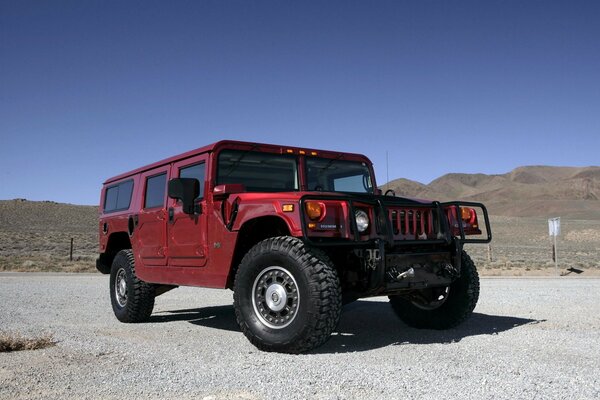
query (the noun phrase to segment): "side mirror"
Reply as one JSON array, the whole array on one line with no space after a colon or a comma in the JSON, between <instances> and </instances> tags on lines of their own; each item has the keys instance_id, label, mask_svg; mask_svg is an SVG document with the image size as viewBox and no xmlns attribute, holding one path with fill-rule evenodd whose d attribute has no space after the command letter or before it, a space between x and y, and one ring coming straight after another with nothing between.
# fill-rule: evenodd
<instances>
[{"instance_id":1,"label":"side mirror","mask_svg":"<svg viewBox=\"0 0 600 400\"><path fill-rule=\"evenodd\" d=\"M197 179L193 178L175 178L168 181L168 197L183 201L182 202L182 211L187 214L194 214L194 200L199 196L199 183Z\"/></svg>"},{"instance_id":2,"label":"side mirror","mask_svg":"<svg viewBox=\"0 0 600 400\"><path fill-rule=\"evenodd\" d=\"M213 198L216 200L222 200L228 197L230 194L241 193L245 192L247 190L243 184L222 184L216 186L213 190Z\"/></svg>"}]
</instances>

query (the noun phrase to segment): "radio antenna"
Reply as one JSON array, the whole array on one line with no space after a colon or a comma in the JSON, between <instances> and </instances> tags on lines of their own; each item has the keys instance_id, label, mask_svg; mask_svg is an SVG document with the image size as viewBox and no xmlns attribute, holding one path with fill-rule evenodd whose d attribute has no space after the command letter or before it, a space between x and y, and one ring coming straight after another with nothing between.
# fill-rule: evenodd
<instances>
[{"instance_id":1,"label":"radio antenna","mask_svg":"<svg viewBox=\"0 0 600 400\"><path fill-rule=\"evenodd\" d=\"M389 167L388 156L388 152L386 149L386 189L389 189Z\"/></svg>"}]
</instances>

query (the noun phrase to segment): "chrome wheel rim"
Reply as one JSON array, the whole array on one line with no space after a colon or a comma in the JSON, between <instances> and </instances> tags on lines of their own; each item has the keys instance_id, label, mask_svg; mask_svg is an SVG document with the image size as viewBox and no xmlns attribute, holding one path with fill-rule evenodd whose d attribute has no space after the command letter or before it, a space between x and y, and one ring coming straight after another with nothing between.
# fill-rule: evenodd
<instances>
[{"instance_id":1,"label":"chrome wheel rim","mask_svg":"<svg viewBox=\"0 0 600 400\"><path fill-rule=\"evenodd\" d=\"M125 307L127 300L127 287L126 274L125 270L122 268L117 271L115 282L115 297L117 302L120 307Z\"/></svg>"},{"instance_id":2,"label":"chrome wheel rim","mask_svg":"<svg viewBox=\"0 0 600 400\"><path fill-rule=\"evenodd\" d=\"M296 317L300 302L300 296L296 282L292 274L287 270L278 266L272 266L260 272L254 282L252 289L252 299L254 311L256 315L263 324L273 329L281 329L291 324Z\"/></svg>"}]
</instances>

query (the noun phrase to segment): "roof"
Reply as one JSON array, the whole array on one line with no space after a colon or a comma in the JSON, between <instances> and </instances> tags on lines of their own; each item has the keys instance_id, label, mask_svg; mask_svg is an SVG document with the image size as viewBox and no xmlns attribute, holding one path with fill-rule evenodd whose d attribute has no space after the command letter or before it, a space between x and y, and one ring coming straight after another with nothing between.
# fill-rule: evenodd
<instances>
[{"instance_id":1,"label":"roof","mask_svg":"<svg viewBox=\"0 0 600 400\"><path fill-rule=\"evenodd\" d=\"M223 140L205 146L176 155L118 175L107 179L104 183L105 185L161 166L177 162L184 159L200 154L218 151L222 148L231 148L243 150L253 150L269 152L278 152L284 154L291 150L293 154L298 154L302 151L308 154L315 152L321 157L330 158L336 158L365 161L371 164L371 161L365 156L361 154L304 148L289 146L261 143L227 140Z\"/></svg>"}]
</instances>

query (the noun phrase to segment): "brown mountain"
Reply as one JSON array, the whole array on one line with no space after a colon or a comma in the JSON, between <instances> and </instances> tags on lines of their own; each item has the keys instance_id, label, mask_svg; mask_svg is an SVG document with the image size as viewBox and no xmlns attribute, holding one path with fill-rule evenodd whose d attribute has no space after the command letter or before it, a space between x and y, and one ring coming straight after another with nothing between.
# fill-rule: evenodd
<instances>
[{"instance_id":1,"label":"brown mountain","mask_svg":"<svg viewBox=\"0 0 600 400\"><path fill-rule=\"evenodd\" d=\"M443 176L426 185L405 179L397 179L382 187L386 189L391 188L400 196L446 200L483 201L492 215L517 216L532 216L541 217L560 216L579 219L600 219L600 167L569 167L527 166L517 168L506 174L496 175L451 173Z\"/></svg>"}]
</instances>

